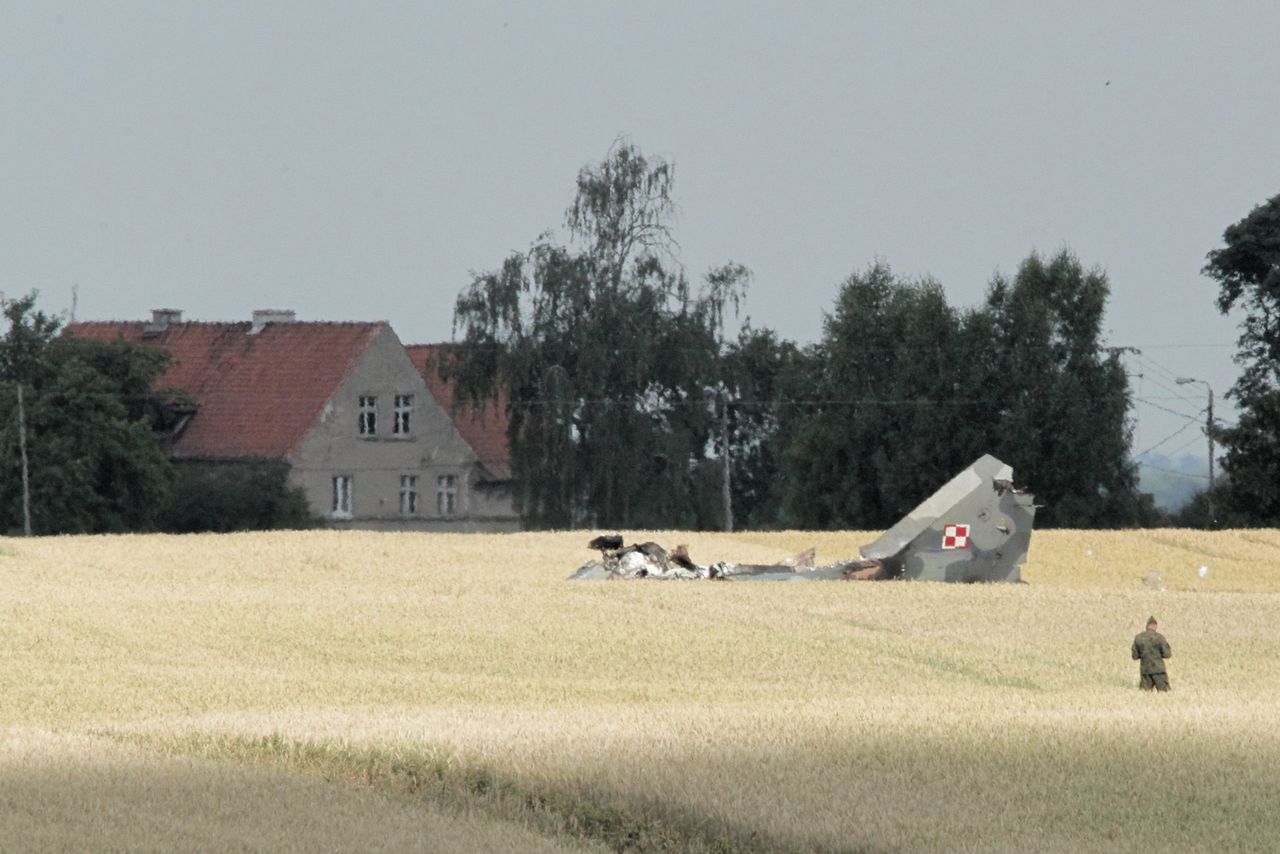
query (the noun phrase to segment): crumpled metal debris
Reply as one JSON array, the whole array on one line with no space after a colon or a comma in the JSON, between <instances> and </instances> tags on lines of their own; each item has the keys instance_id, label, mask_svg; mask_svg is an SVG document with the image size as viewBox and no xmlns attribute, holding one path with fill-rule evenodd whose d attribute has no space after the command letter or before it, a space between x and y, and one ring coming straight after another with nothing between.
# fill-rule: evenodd
<instances>
[{"instance_id":1,"label":"crumpled metal debris","mask_svg":"<svg viewBox=\"0 0 1280 854\"><path fill-rule=\"evenodd\" d=\"M594 538L587 547L600 550L601 558L585 564L571 576L570 580L652 579L677 580L874 580L891 576L879 560L860 559L841 562L822 567L815 567L815 550L811 548L773 564L748 564L720 561L705 565L696 563L690 556L686 545L682 544L669 551L657 543L647 542L626 546L619 535L607 535Z\"/></svg>"},{"instance_id":2,"label":"crumpled metal debris","mask_svg":"<svg viewBox=\"0 0 1280 854\"><path fill-rule=\"evenodd\" d=\"M1032 494L1014 488L1012 468L989 454L979 458L928 497L874 541L861 547L858 558L814 568L812 550L776 564L762 565L721 562L704 565L694 562L683 545L670 552L652 541L626 547L620 534L596 536L588 546L601 552L601 559L586 564L571 577L577 579L638 579L866 580L897 579L967 583L988 582L1021 583L1020 567L1027 557L1036 507Z\"/></svg>"}]
</instances>

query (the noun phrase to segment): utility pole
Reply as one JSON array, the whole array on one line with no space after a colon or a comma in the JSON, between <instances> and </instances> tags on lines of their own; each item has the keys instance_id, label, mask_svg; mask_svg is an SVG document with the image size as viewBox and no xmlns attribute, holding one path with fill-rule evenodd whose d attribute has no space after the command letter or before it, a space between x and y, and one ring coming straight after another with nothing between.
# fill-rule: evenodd
<instances>
[{"instance_id":1,"label":"utility pole","mask_svg":"<svg viewBox=\"0 0 1280 854\"><path fill-rule=\"evenodd\" d=\"M713 412L719 416L719 440L721 447L720 457L722 476L721 492L723 531L733 532L733 519L731 489L731 464L729 438L729 414L727 400L723 386L715 388L704 386L703 393L706 400L713 403Z\"/></svg>"},{"instance_id":2,"label":"utility pole","mask_svg":"<svg viewBox=\"0 0 1280 854\"><path fill-rule=\"evenodd\" d=\"M1214 417L1213 413L1214 401L1213 389L1208 382L1190 377L1178 377L1175 381L1179 386L1193 383L1204 385L1207 391L1206 425L1205 430L1208 442L1208 489L1206 493L1206 503L1209 517L1208 527L1213 528L1216 523L1216 516L1214 510L1215 467L1214 428Z\"/></svg>"},{"instance_id":3,"label":"utility pole","mask_svg":"<svg viewBox=\"0 0 1280 854\"><path fill-rule=\"evenodd\" d=\"M24 529L24 535L28 537L32 536L30 508L30 495L27 452L26 445L26 425L23 390L22 383L16 383L17 391L17 410L22 482L22 498Z\"/></svg>"},{"instance_id":4,"label":"utility pole","mask_svg":"<svg viewBox=\"0 0 1280 854\"><path fill-rule=\"evenodd\" d=\"M1208 400L1206 424L1206 434L1208 438L1208 466L1209 482L1207 494L1207 503L1211 525L1216 525L1216 519L1213 502L1215 477L1214 442L1214 417L1213 413L1214 397L1212 388L1205 382L1208 393Z\"/></svg>"},{"instance_id":5,"label":"utility pole","mask_svg":"<svg viewBox=\"0 0 1280 854\"><path fill-rule=\"evenodd\" d=\"M724 532L733 532L733 517L731 491L731 465L729 441L729 416L727 402L721 389L717 394L719 400L721 412L721 437L722 452L721 456L722 466L722 499L724 526Z\"/></svg>"}]
</instances>

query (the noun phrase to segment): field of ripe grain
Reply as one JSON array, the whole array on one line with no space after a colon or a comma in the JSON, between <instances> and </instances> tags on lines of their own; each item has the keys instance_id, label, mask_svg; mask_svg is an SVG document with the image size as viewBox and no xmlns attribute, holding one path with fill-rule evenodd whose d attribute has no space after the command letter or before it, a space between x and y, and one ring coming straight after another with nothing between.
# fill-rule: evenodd
<instances>
[{"instance_id":1,"label":"field of ripe grain","mask_svg":"<svg viewBox=\"0 0 1280 854\"><path fill-rule=\"evenodd\" d=\"M972 586L914 583L565 582L563 578L589 557L583 532L481 536L322 532L209 536L75 537L0 541L0 849L507 850L669 849L882 851L1273 850L1280 835L1280 631L1280 531L1037 532L1021 585ZM661 543L687 542L695 559L763 562L815 545L820 562L851 556L867 534L786 532L724 535L648 533ZM1174 649L1169 695L1140 694L1128 642L1153 613ZM1151 571L1162 573L1164 591L1143 586Z\"/></svg>"}]
</instances>

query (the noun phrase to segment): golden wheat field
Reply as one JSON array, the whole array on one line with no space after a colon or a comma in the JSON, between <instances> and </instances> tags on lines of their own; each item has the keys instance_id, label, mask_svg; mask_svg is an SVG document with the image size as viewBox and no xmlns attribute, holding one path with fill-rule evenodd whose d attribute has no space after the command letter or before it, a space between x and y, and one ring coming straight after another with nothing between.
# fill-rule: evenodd
<instances>
[{"instance_id":1,"label":"golden wheat field","mask_svg":"<svg viewBox=\"0 0 1280 854\"><path fill-rule=\"evenodd\" d=\"M1279 850L1280 829L1280 531L1046 531L1035 534L1022 585L969 586L917 583L566 582L565 577L589 557L585 534L429 535L344 532L0 539L0 850L253 850L1160 851ZM797 532L720 535L649 532L640 536L671 545L686 541L695 559L764 562L816 545L820 562L851 556L870 534ZM1140 693L1128 645L1149 614L1157 615L1173 649L1168 695ZM1162 592L1142 584L1153 569L1164 576Z\"/></svg>"}]
</instances>

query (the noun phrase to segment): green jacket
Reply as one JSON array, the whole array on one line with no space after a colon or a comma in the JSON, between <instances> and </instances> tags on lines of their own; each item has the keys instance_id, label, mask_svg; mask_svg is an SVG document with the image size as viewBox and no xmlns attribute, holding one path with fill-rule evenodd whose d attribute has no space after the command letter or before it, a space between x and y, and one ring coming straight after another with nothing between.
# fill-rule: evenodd
<instances>
[{"instance_id":1,"label":"green jacket","mask_svg":"<svg viewBox=\"0 0 1280 854\"><path fill-rule=\"evenodd\" d=\"M1133 660L1141 660L1140 669L1140 675L1162 674L1167 671L1163 660L1171 657L1171 649L1163 635L1156 631L1149 629L1140 633L1135 637L1131 649Z\"/></svg>"}]
</instances>

